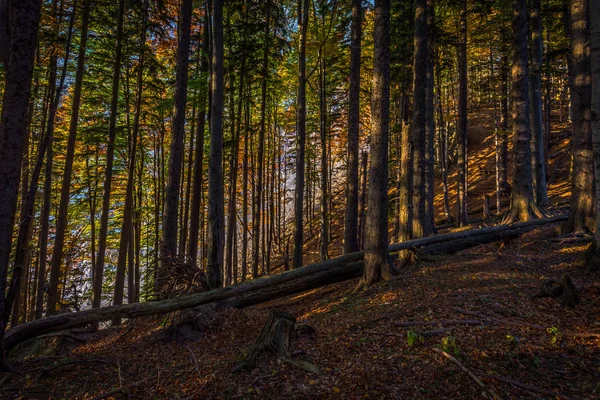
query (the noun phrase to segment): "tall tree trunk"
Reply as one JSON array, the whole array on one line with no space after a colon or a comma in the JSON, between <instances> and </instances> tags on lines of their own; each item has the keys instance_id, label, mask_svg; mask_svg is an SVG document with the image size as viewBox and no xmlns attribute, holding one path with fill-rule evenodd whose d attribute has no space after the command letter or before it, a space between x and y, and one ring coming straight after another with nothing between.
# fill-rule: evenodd
<instances>
[{"instance_id":1,"label":"tall tree trunk","mask_svg":"<svg viewBox=\"0 0 600 400\"><path fill-rule=\"evenodd\" d=\"M571 59L573 73L571 91L572 117L572 125L573 133L571 146L573 155L572 160L571 193L569 219L562 228L563 233L585 233L594 229L593 200L593 188L594 170L592 150L591 112L591 100L592 92L591 81L589 21L589 0L572 0L570 12L571 20Z\"/></svg>"},{"instance_id":2,"label":"tall tree trunk","mask_svg":"<svg viewBox=\"0 0 600 400\"><path fill-rule=\"evenodd\" d=\"M359 250L358 239L358 217L359 183L359 119L360 107L359 103L360 93L360 68L361 46L361 35L362 15L361 4L362 0L352 0L351 44L350 47L350 80L349 95L348 118L348 149L346 195L345 225L344 232L344 253L349 253Z\"/></svg>"},{"instance_id":3,"label":"tall tree trunk","mask_svg":"<svg viewBox=\"0 0 600 400\"><path fill-rule=\"evenodd\" d=\"M534 212L531 161L531 138L530 119L528 55L528 29L526 0L514 0L513 34L512 97L513 121L513 151L515 155L515 164L513 176L513 183L510 212L507 218L509 222L516 220L524 222L533 218L532 210Z\"/></svg>"},{"instance_id":4,"label":"tall tree trunk","mask_svg":"<svg viewBox=\"0 0 600 400\"><path fill-rule=\"evenodd\" d=\"M204 137L207 95L204 89L201 93L198 108L196 135L194 154L194 160L192 190L189 239L187 252L193 264L198 264L197 260L198 252L198 243L200 231L200 219L202 192L203 188L202 172L204 157ZM202 49L200 55L201 63L200 68L202 73L208 72L209 34L209 25L208 18L205 13L204 25L203 30Z\"/></svg>"},{"instance_id":5,"label":"tall tree trunk","mask_svg":"<svg viewBox=\"0 0 600 400\"><path fill-rule=\"evenodd\" d=\"M268 69L269 42L270 28L270 1L265 1L266 7L266 18L264 32L264 39L263 62L261 75L261 100L260 123L258 142L257 167L257 183L254 200L254 213L252 219L253 233L252 237L253 241L252 258L252 270L253 278L258 277L259 265L260 243L260 233L261 219L265 217L262 214L263 177L265 130L267 91Z\"/></svg>"},{"instance_id":6,"label":"tall tree trunk","mask_svg":"<svg viewBox=\"0 0 600 400\"><path fill-rule=\"evenodd\" d=\"M457 226L463 226L467 224L468 211L467 206L467 170L468 166L467 155L467 115L468 111L467 98L467 87L468 83L467 66L467 0L461 0L460 21L460 28L458 46L458 64L459 86L458 120L457 135L457 175L458 179L457 190Z\"/></svg>"},{"instance_id":7,"label":"tall tree trunk","mask_svg":"<svg viewBox=\"0 0 600 400\"><path fill-rule=\"evenodd\" d=\"M74 154L81 101L81 95L87 45L87 37L91 0L83 0L83 9L80 42L77 61L77 67L72 98L72 104L65 162L62 180L58 214L56 222L56 230L52 256L50 265L51 273L51 282L58 282L60 279L61 268L64 250L65 238L65 232L67 227L68 207L70 196L71 179L73 167ZM42 259L40 265L38 280L38 295L40 295L39 289L45 287L45 274L46 260ZM41 305L38 301L39 306L36 310L36 318L40 318L42 312ZM49 303L50 309L54 311L55 305ZM55 289L52 293L56 293Z\"/></svg>"},{"instance_id":8,"label":"tall tree trunk","mask_svg":"<svg viewBox=\"0 0 600 400\"><path fill-rule=\"evenodd\" d=\"M327 123L326 80L324 46L322 46L320 64L319 78L320 82L319 89L320 90L319 97L320 134L321 154L321 203L320 207L321 217L320 248L320 254L321 260L325 260L329 258L328 252L329 238L329 213L328 206L330 194L328 192L328 161L327 152L328 130Z\"/></svg>"},{"instance_id":9,"label":"tall tree trunk","mask_svg":"<svg viewBox=\"0 0 600 400\"><path fill-rule=\"evenodd\" d=\"M0 235L0 371L6 371L11 370L5 358L4 343L4 333L8 312L5 301L5 292L15 215L19 186L19 178L28 123L28 110L41 6L41 0L12 0L10 4L12 17L18 22L12 29L8 63L4 66L6 81L4 88L2 114L0 124L0 169Z\"/></svg>"},{"instance_id":10,"label":"tall tree trunk","mask_svg":"<svg viewBox=\"0 0 600 400\"><path fill-rule=\"evenodd\" d=\"M124 0L119 0L117 31L115 47L115 55L113 71L109 126L103 194L102 210L98 251L94 273L92 308L96 308L100 307L102 298L102 287L104 271L104 266L108 228L108 221L110 210L110 205L112 177L112 171L114 159L114 150L115 142L120 78L123 34L124 11Z\"/></svg>"},{"instance_id":11,"label":"tall tree trunk","mask_svg":"<svg viewBox=\"0 0 600 400\"><path fill-rule=\"evenodd\" d=\"M161 260L161 266L159 272L159 282L167 279L169 268L176 259L177 255L177 226L179 207L179 194L181 183L181 174L184 148L185 122L189 58L192 6L192 0L183 0L181 3L178 42L174 113L169 158L169 173L166 194L165 210L163 222L160 254Z\"/></svg>"},{"instance_id":12,"label":"tall tree trunk","mask_svg":"<svg viewBox=\"0 0 600 400\"><path fill-rule=\"evenodd\" d=\"M213 0L212 66L211 70L212 100L211 104L210 131L209 182L208 217L208 264L207 273L209 286L213 288L222 286L224 231L224 198L223 175L223 107L224 95L223 72L223 0Z\"/></svg>"},{"instance_id":13,"label":"tall tree trunk","mask_svg":"<svg viewBox=\"0 0 600 400\"><path fill-rule=\"evenodd\" d=\"M240 109L243 103L245 104L244 127L244 144L243 167L243 173L244 177L243 182L242 218L242 263L241 280L244 281L247 277L247 266L248 244L248 179L249 167L248 163L250 142L249 144L249 100L247 99L242 100L240 95Z\"/></svg>"},{"instance_id":14,"label":"tall tree trunk","mask_svg":"<svg viewBox=\"0 0 600 400\"><path fill-rule=\"evenodd\" d=\"M136 161L137 147L143 91L143 74L145 55L146 28L148 0L145 0L141 34L140 41L140 51L136 87L136 93L134 117L129 158L128 163L128 173L124 208L123 213L123 219L121 227L117 268L115 282L113 305L121 305L123 301L125 276L127 257L130 247L130 243L133 239L132 231L133 225L133 201ZM129 275L129 282L133 283L133 276ZM129 296L130 302L133 296ZM121 321L113 321L118 324ZM132 288L128 289L132 293Z\"/></svg>"},{"instance_id":15,"label":"tall tree trunk","mask_svg":"<svg viewBox=\"0 0 600 400\"><path fill-rule=\"evenodd\" d=\"M374 57L372 102L371 106L372 114L372 124L370 145L371 163L369 174L368 205L367 209L365 239L364 270L363 275L356 289L359 290L375 283L382 279L389 279L392 275L393 269L387 249L388 245L388 195L387 191L388 165L388 141L389 119L390 89L390 54L389 50L390 34L390 0L375 0L374 17Z\"/></svg>"},{"instance_id":16,"label":"tall tree trunk","mask_svg":"<svg viewBox=\"0 0 600 400\"><path fill-rule=\"evenodd\" d=\"M426 235L426 195L425 191L426 183L426 173L425 169L426 159L426 144L427 132L426 123L427 103L426 98L427 66L427 46L428 42L427 21L427 0L415 0L415 7L414 54L413 104L412 141L414 170L413 177L413 208L412 233L416 239Z\"/></svg>"},{"instance_id":17,"label":"tall tree trunk","mask_svg":"<svg viewBox=\"0 0 600 400\"><path fill-rule=\"evenodd\" d=\"M510 69L508 52L508 48L506 48L502 56L501 79L502 83L501 92L501 128L499 131L499 184L501 192L501 196L504 197L509 194L510 188L508 181L508 152L509 130L509 107L508 103L509 93L509 75Z\"/></svg>"},{"instance_id":18,"label":"tall tree trunk","mask_svg":"<svg viewBox=\"0 0 600 400\"><path fill-rule=\"evenodd\" d=\"M304 240L303 213L305 178L305 172L304 168L305 162L306 130L306 43L308 20L308 15L309 0L300 0L298 3L298 23L300 35L299 44L298 85L298 90L296 112L297 150L296 154L295 205L295 226L293 264L293 268L298 268L302 266L303 262L303 248Z\"/></svg>"},{"instance_id":19,"label":"tall tree trunk","mask_svg":"<svg viewBox=\"0 0 600 400\"><path fill-rule=\"evenodd\" d=\"M591 83L593 88L591 104L591 121L595 175L596 203L596 213L600 208L600 89L600 0L589 0L590 35L591 53ZM600 270L600 217L596 214L594 242L593 245L594 251L587 264L589 270L594 271Z\"/></svg>"},{"instance_id":20,"label":"tall tree trunk","mask_svg":"<svg viewBox=\"0 0 600 400\"><path fill-rule=\"evenodd\" d=\"M434 95L434 68L435 60L434 56L436 44L435 5L435 0L427 0L427 49L426 92L426 126L425 161L425 187L424 232L425 236L435 233L434 187L434 144L436 127L435 120Z\"/></svg>"},{"instance_id":21,"label":"tall tree trunk","mask_svg":"<svg viewBox=\"0 0 600 400\"><path fill-rule=\"evenodd\" d=\"M533 179L535 201L538 206L546 206L548 203L545 160L544 131L543 126L542 101L541 80L543 56L543 35L541 11L541 0L533 0L530 12L531 33L532 37L531 84L531 103L532 125L533 130L532 135L532 145Z\"/></svg>"}]
</instances>

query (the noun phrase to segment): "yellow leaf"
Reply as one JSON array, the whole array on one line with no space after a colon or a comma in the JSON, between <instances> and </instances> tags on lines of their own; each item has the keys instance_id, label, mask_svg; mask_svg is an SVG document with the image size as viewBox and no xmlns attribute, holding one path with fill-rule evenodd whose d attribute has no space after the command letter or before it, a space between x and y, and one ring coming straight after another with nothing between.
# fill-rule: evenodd
<instances>
[{"instance_id":1,"label":"yellow leaf","mask_svg":"<svg viewBox=\"0 0 600 400\"><path fill-rule=\"evenodd\" d=\"M340 393L340 388L338 387L334 387L333 389L334 393Z\"/></svg>"}]
</instances>

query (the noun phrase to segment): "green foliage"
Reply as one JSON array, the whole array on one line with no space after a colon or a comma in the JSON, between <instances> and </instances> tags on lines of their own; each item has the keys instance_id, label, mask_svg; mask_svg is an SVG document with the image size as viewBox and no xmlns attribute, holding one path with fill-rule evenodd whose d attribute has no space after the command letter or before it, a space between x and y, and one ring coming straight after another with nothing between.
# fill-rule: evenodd
<instances>
[{"instance_id":1,"label":"green foliage","mask_svg":"<svg viewBox=\"0 0 600 400\"><path fill-rule=\"evenodd\" d=\"M419 333L412 330L407 331L407 343L409 347L411 347L415 344L423 344L424 342L424 337Z\"/></svg>"}]
</instances>

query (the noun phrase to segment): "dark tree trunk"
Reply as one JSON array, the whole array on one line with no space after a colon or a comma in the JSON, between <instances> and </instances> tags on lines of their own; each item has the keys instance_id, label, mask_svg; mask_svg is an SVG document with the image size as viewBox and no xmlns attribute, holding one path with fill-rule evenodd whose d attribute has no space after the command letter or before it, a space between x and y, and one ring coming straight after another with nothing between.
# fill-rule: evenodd
<instances>
[{"instance_id":1,"label":"dark tree trunk","mask_svg":"<svg viewBox=\"0 0 600 400\"><path fill-rule=\"evenodd\" d=\"M424 234L426 236L435 233L434 187L434 144L436 127L435 120L434 95L434 56L436 44L435 5L435 0L427 0L427 54L426 87L426 126L425 161L425 189Z\"/></svg>"},{"instance_id":2,"label":"dark tree trunk","mask_svg":"<svg viewBox=\"0 0 600 400\"><path fill-rule=\"evenodd\" d=\"M513 176L513 182L510 213L507 220L527 221L533 218L533 193L532 182L530 114L528 71L528 28L526 0L514 0L513 34L512 97L513 121L513 151L515 155L515 166Z\"/></svg>"},{"instance_id":3,"label":"dark tree trunk","mask_svg":"<svg viewBox=\"0 0 600 400\"><path fill-rule=\"evenodd\" d=\"M51 260L51 282L60 281L60 271L64 252L65 232L67 227L68 207L70 195L71 180L75 147L81 100L82 85L85 63L85 59L87 44L87 35L91 0L83 0L83 11L81 27L81 34L77 62L77 67L75 81L72 98L72 104L66 154L65 159L65 165L62 180L58 214L56 224L56 230L54 242L54 247ZM38 280L38 291L42 290L45 285L45 270L46 262L44 258L40 264ZM41 304L36 310L36 318L40 318L42 313Z\"/></svg>"},{"instance_id":4,"label":"dark tree trunk","mask_svg":"<svg viewBox=\"0 0 600 400\"><path fill-rule=\"evenodd\" d=\"M179 207L179 195L181 184L181 176L184 148L185 126L185 120L189 59L192 5L192 0L181 1L177 59L176 84L172 135L170 148L168 169L169 173L166 191L165 211L163 221L160 255L161 259L161 265L158 276L160 281L167 278L170 266L177 256L177 226Z\"/></svg>"},{"instance_id":5,"label":"dark tree trunk","mask_svg":"<svg viewBox=\"0 0 600 400\"><path fill-rule=\"evenodd\" d=\"M531 33L532 37L531 84L531 103L532 125L533 130L532 135L532 150L533 174L534 195L537 206L546 206L548 203L545 160L544 132L543 125L541 80L543 56L543 33L540 0L533 0L530 12Z\"/></svg>"},{"instance_id":6,"label":"dark tree trunk","mask_svg":"<svg viewBox=\"0 0 600 400\"><path fill-rule=\"evenodd\" d=\"M39 24L41 4L41 0L13 0L10 4L12 17L19 22L12 28L9 55L9 59L4 68L6 80L3 96L3 103L0 127L0 169L2 173L0 177L0 371L10 370L5 358L4 345L4 333L8 311L5 302L5 293L14 222L19 186L19 178L28 123L28 112L38 29Z\"/></svg>"},{"instance_id":7,"label":"dark tree trunk","mask_svg":"<svg viewBox=\"0 0 600 400\"><path fill-rule=\"evenodd\" d=\"M328 167L327 144L328 140L327 109L326 76L325 61L324 46L322 46L320 64L319 78L320 82L319 89L319 115L320 119L321 169L321 202L320 206L321 220L320 243L320 256L323 261L329 258L328 250L329 240L329 198L330 194L328 191Z\"/></svg>"},{"instance_id":8,"label":"dark tree trunk","mask_svg":"<svg viewBox=\"0 0 600 400\"><path fill-rule=\"evenodd\" d=\"M144 14L142 24L142 31L140 39L140 52L136 87L135 111L132 133L130 140L131 145L128 163L128 173L124 208L123 213L123 219L121 227L118 258L113 301L114 306L123 304L125 274L127 257L133 237L132 233L134 208L133 201L137 147L143 91L143 71L144 67L146 34L146 27L148 0L144 4ZM133 276L129 272L129 282L133 284ZM130 284L128 289L131 293L132 288ZM130 302L133 296L129 296Z\"/></svg>"},{"instance_id":9,"label":"dark tree trunk","mask_svg":"<svg viewBox=\"0 0 600 400\"><path fill-rule=\"evenodd\" d=\"M350 54L350 81L348 115L348 149L346 195L346 203L344 237L344 254L359 250L358 239L358 217L359 183L359 117L360 109L359 105L360 91L360 68L361 46L361 29L362 19L361 0L352 0L352 9L351 37Z\"/></svg>"},{"instance_id":10,"label":"dark tree trunk","mask_svg":"<svg viewBox=\"0 0 600 400\"><path fill-rule=\"evenodd\" d=\"M223 71L223 0L213 0L212 58L211 79L212 92L210 126L210 153L209 158L208 205L208 263L207 274L209 287L216 288L222 286L223 259L224 253L224 198L223 175L223 108L224 94Z\"/></svg>"},{"instance_id":11,"label":"dark tree trunk","mask_svg":"<svg viewBox=\"0 0 600 400\"><path fill-rule=\"evenodd\" d=\"M509 76L510 68L508 52L508 48L506 48L502 56L501 79L501 127L499 131L499 150L499 184L502 197L506 197L509 193L508 172L508 153L509 131L509 107L508 103L509 93Z\"/></svg>"},{"instance_id":12,"label":"dark tree trunk","mask_svg":"<svg viewBox=\"0 0 600 400\"><path fill-rule=\"evenodd\" d=\"M368 206L367 211L365 236L364 273L356 289L358 290L370 286L382 279L388 279L392 276L393 268L388 252L388 195L387 191L388 169L388 141L389 119L390 89L390 0L376 0L374 11L374 61L372 102L371 106L372 114L372 124L370 145L371 161L369 172Z\"/></svg>"},{"instance_id":13,"label":"dark tree trunk","mask_svg":"<svg viewBox=\"0 0 600 400\"><path fill-rule=\"evenodd\" d=\"M427 0L415 0L415 9L414 49L413 70L414 75L413 84L413 107L412 130L413 169L413 207L412 234L416 239L426 235L426 176L426 163L427 153L426 149L427 135L426 119L427 109L427 55L428 40L427 23Z\"/></svg>"},{"instance_id":14,"label":"dark tree trunk","mask_svg":"<svg viewBox=\"0 0 600 400\"><path fill-rule=\"evenodd\" d=\"M458 65L459 87L458 121L457 134L457 175L458 179L457 192L457 226L463 226L467 224L468 209L467 206L467 170L468 166L467 155L467 115L468 111L467 98L467 87L468 83L467 70L467 0L461 0L460 21L460 34L458 44Z\"/></svg>"},{"instance_id":15,"label":"dark tree trunk","mask_svg":"<svg viewBox=\"0 0 600 400\"><path fill-rule=\"evenodd\" d=\"M106 162L103 193L102 210L98 251L94 273L93 286L93 293L92 308L100 307L102 298L102 287L104 271L104 266L108 228L108 221L110 210L111 185L112 181L112 170L113 166L118 104L122 49L124 13L124 0L120 0L119 5L114 65L110 111L109 130L107 146Z\"/></svg>"},{"instance_id":16,"label":"dark tree trunk","mask_svg":"<svg viewBox=\"0 0 600 400\"><path fill-rule=\"evenodd\" d=\"M201 91L200 99L198 107L195 147L194 152L194 159L192 189L191 209L190 216L190 228L187 254L190 258L193 264L197 265L198 245L200 230L200 221L201 203L203 187L202 173L204 157L204 138L207 94L206 89ZM200 70L204 73L208 70L209 36L208 33L209 27L208 18L205 14L203 32L202 45L202 49L199 56L201 60Z\"/></svg>"},{"instance_id":17,"label":"dark tree trunk","mask_svg":"<svg viewBox=\"0 0 600 400\"><path fill-rule=\"evenodd\" d=\"M367 192L367 182L368 178L367 174L368 170L368 152L363 150L362 155L362 186L360 198L359 226L359 245L361 249L364 249L365 225L366 223L366 214Z\"/></svg>"},{"instance_id":18,"label":"dark tree trunk","mask_svg":"<svg viewBox=\"0 0 600 400\"><path fill-rule=\"evenodd\" d=\"M589 0L572 0L570 12L571 20L571 44L572 82L571 91L572 117L572 127L573 133L571 146L573 155L572 160L571 193L569 219L562 228L563 233L585 233L594 229L593 192L594 168L592 151L591 104L592 88L591 83L589 15Z\"/></svg>"},{"instance_id":19,"label":"dark tree trunk","mask_svg":"<svg viewBox=\"0 0 600 400\"><path fill-rule=\"evenodd\" d=\"M298 88L296 118L297 144L296 160L295 199L295 224L293 264L294 269L302 266L304 237L303 226L303 212L305 180L305 173L304 169L305 161L306 121L306 43L308 20L309 12L308 14L309 0L298 1L298 23L300 35L299 44Z\"/></svg>"}]
</instances>

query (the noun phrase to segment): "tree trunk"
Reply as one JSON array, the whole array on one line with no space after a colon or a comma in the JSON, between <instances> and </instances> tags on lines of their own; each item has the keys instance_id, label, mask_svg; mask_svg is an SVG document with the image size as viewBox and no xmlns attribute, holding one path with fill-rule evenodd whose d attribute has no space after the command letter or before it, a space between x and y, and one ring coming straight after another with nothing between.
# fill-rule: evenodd
<instances>
[{"instance_id":1,"label":"tree trunk","mask_svg":"<svg viewBox=\"0 0 600 400\"><path fill-rule=\"evenodd\" d=\"M329 258L328 250L329 240L329 209L328 211L330 193L328 191L328 166L327 145L328 139L326 87L326 76L324 46L322 46L321 52L319 78L320 82L319 89L319 108L320 126L321 162L321 202L320 206L321 220L320 245L320 254L321 260L325 260Z\"/></svg>"},{"instance_id":2,"label":"tree trunk","mask_svg":"<svg viewBox=\"0 0 600 400\"><path fill-rule=\"evenodd\" d=\"M373 284L383 279L390 279L394 270L387 251L388 241L388 194L387 190L388 168L389 105L390 101L390 11L391 5L390 0L376 0L374 8L374 58L372 102L371 106L372 114L371 119L372 123L370 143L371 163L369 171L369 177L368 202L366 220L365 243L365 266L363 276L355 290L360 290Z\"/></svg>"},{"instance_id":3,"label":"tree trunk","mask_svg":"<svg viewBox=\"0 0 600 400\"><path fill-rule=\"evenodd\" d=\"M83 0L83 10L80 41L77 62L77 67L75 81L72 98L72 104L65 162L62 180L58 214L56 224L56 231L51 262L51 282L60 281L60 271L64 252L65 232L67 227L68 207L70 196L71 178L72 174L74 154L77 132L79 113L81 102L81 94L87 44L87 35L91 0ZM40 272L44 272L38 276L38 286L43 288L45 284L45 266L46 262L44 258L40 264ZM36 312L36 318L40 318L42 311L40 306ZM50 309L54 310L55 305Z\"/></svg>"},{"instance_id":4,"label":"tree trunk","mask_svg":"<svg viewBox=\"0 0 600 400\"><path fill-rule=\"evenodd\" d=\"M425 105L426 125L425 158L425 198L424 235L427 236L434 233L435 229L434 190L434 144L436 127L435 120L434 95L434 56L436 44L435 5L435 0L427 0L427 45L426 93L426 107Z\"/></svg>"},{"instance_id":5,"label":"tree trunk","mask_svg":"<svg viewBox=\"0 0 600 400\"><path fill-rule=\"evenodd\" d=\"M210 125L210 143L208 195L208 263L207 274L209 287L217 288L222 286L224 234L224 197L223 174L223 108L224 94L223 71L223 0L213 0L212 62L211 77L212 95Z\"/></svg>"},{"instance_id":6,"label":"tree trunk","mask_svg":"<svg viewBox=\"0 0 600 400\"><path fill-rule=\"evenodd\" d=\"M194 153L194 158L191 205L189 238L187 254L190 258L193 264L197 266L198 245L200 230L200 221L201 203L203 188L202 172L204 157L204 138L207 94L205 89L201 91L198 109L195 146ZM205 13L204 25L203 29L202 48L199 55L200 59L200 68L202 74L208 71L209 36L208 33L209 27L208 18Z\"/></svg>"},{"instance_id":7,"label":"tree trunk","mask_svg":"<svg viewBox=\"0 0 600 400\"><path fill-rule=\"evenodd\" d=\"M543 122L541 80L543 56L543 33L540 0L533 0L530 16L532 43L531 78L531 110L533 130L532 135L532 150L534 197L537 205L544 207L548 205L547 185L546 178L544 135Z\"/></svg>"},{"instance_id":8,"label":"tree trunk","mask_svg":"<svg viewBox=\"0 0 600 400\"><path fill-rule=\"evenodd\" d=\"M19 23L12 29L8 63L4 67L6 83L4 87L2 112L0 126L0 169L2 173L0 177L0 371L10 370L5 358L3 339L8 312L5 301L5 293L15 215L19 186L19 179L25 140L27 133L29 104L41 6L41 0L13 0L10 4L12 18Z\"/></svg>"},{"instance_id":9,"label":"tree trunk","mask_svg":"<svg viewBox=\"0 0 600 400\"><path fill-rule=\"evenodd\" d=\"M121 227L118 258L113 301L113 305L121 305L123 302L125 275L127 256L130 249L130 243L133 239L132 231L133 225L133 196L135 176L137 145L140 121L140 116L142 104L143 80L144 58L144 50L146 38L146 24L148 0L144 4L144 13L142 25L142 32L140 40L140 51L136 89L135 112L132 131L130 151L128 163L128 173L124 208L123 213L123 219ZM129 273L129 282L133 283L133 274ZM117 323L120 321L113 321Z\"/></svg>"},{"instance_id":10,"label":"tree trunk","mask_svg":"<svg viewBox=\"0 0 600 400\"><path fill-rule=\"evenodd\" d=\"M364 249L364 243L365 231L366 219L367 187L367 182L368 178L367 174L368 170L368 152L363 150L362 155L362 187L360 199L359 230L359 245L361 249Z\"/></svg>"},{"instance_id":11,"label":"tree trunk","mask_svg":"<svg viewBox=\"0 0 600 400\"><path fill-rule=\"evenodd\" d=\"M305 178L304 166L305 162L306 124L306 44L307 33L309 0L300 0L298 3L298 23L300 35L299 42L298 89L296 119L297 143L295 189L295 225L294 244L293 267L297 268L302 267L304 238L303 225L303 213Z\"/></svg>"},{"instance_id":12,"label":"tree trunk","mask_svg":"<svg viewBox=\"0 0 600 400\"><path fill-rule=\"evenodd\" d=\"M466 226L468 213L467 206L467 170L468 166L467 143L467 119L468 111L467 98L468 94L467 47L467 0L461 0L460 21L460 34L458 44L458 65L459 87L458 117L457 138L457 175L458 179L457 190L457 226Z\"/></svg>"},{"instance_id":13,"label":"tree trunk","mask_svg":"<svg viewBox=\"0 0 600 400\"><path fill-rule=\"evenodd\" d=\"M122 43L123 37L124 9L124 0L119 0L119 5L115 51L114 67L112 81L112 88L109 126L103 194L102 209L99 243L94 274L92 307L96 308L100 307L102 298L102 288L107 237L108 233L108 221L111 203L110 205L113 161L116 131L118 101L119 95L119 84L121 69Z\"/></svg>"},{"instance_id":14,"label":"tree trunk","mask_svg":"<svg viewBox=\"0 0 600 400\"><path fill-rule=\"evenodd\" d=\"M361 46L361 29L362 19L361 0L352 0L351 44L350 45L350 80L348 114L348 142L346 196L345 225L344 232L344 254L359 250L358 239L358 211L359 189L359 122L360 104L359 106L360 90L360 68Z\"/></svg>"},{"instance_id":15,"label":"tree trunk","mask_svg":"<svg viewBox=\"0 0 600 400\"><path fill-rule=\"evenodd\" d=\"M413 84L413 115L412 126L413 174L413 207L412 234L416 239L426 235L426 170L427 151L426 147L427 131L426 121L427 113L427 60L428 56L427 51L428 40L427 23L427 0L415 0L415 9L414 47L413 70L414 75Z\"/></svg>"},{"instance_id":16,"label":"tree trunk","mask_svg":"<svg viewBox=\"0 0 600 400\"><path fill-rule=\"evenodd\" d=\"M600 0L590 0L589 6L590 22L591 27L590 31L591 57L591 81L593 89L591 103L591 121L594 163L595 172L596 206L596 214L600 209L600 89L600 54ZM594 241L592 248L591 256L587 261L587 266L590 271L596 271L600 270L600 217L596 215Z\"/></svg>"},{"instance_id":17,"label":"tree trunk","mask_svg":"<svg viewBox=\"0 0 600 400\"><path fill-rule=\"evenodd\" d=\"M161 259L161 266L158 274L159 282L167 278L169 269L177 256L177 226L179 207L179 193L181 185L181 176L184 148L185 126L189 56L192 8L192 0L185 0L181 2L178 38L177 64L173 123L169 157L169 173L166 191L165 213L163 219L160 255Z\"/></svg>"},{"instance_id":18,"label":"tree trunk","mask_svg":"<svg viewBox=\"0 0 600 400\"><path fill-rule=\"evenodd\" d=\"M513 151L515 155L515 165L513 175L513 182L510 212L507 217L509 221L528 221L535 216L531 213L536 211L533 201L531 151L530 145L531 141L529 92L528 49L528 29L526 0L514 0L513 34L512 97L513 121Z\"/></svg>"},{"instance_id":19,"label":"tree trunk","mask_svg":"<svg viewBox=\"0 0 600 400\"><path fill-rule=\"evenodd\" d=\"M571 146L572 150L572 162L571 191L569 219L562 228L562 232L586 233L594 230L593 195L593 188L594 170L592 150L591 112L590 108L592 94L590 65L589 0L572 0L570 13L571 21L571 60L573 73L571 91L572 117L572 125L573 133Z\"/></svg>"}]
</instances>

